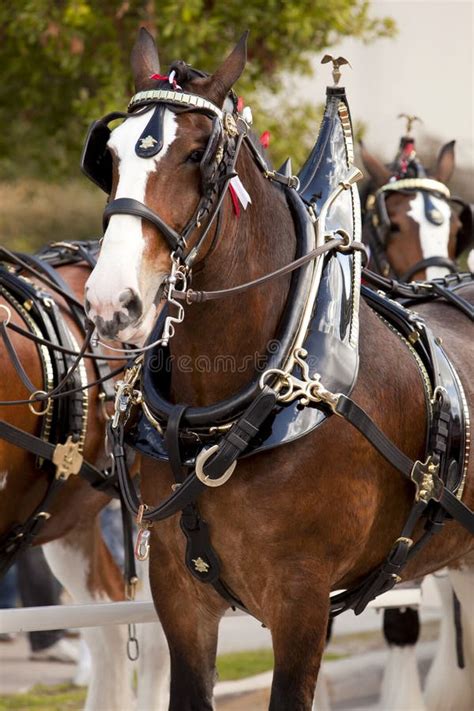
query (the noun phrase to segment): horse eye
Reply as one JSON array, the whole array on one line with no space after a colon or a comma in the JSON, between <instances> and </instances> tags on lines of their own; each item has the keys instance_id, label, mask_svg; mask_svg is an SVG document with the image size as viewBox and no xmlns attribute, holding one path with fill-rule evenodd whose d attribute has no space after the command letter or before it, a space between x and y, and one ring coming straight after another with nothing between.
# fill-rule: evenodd
<instances>
[{"instance_id":1,"label":"horse eye","mask_svg":"<svg viewBox=\"0 0 474 711\"><path fill-rule=\"evenodd\" d=\"M204 150L198 149L193 151L189 154L189 155L186 160L186 162L196 163L200 163L204 154Z\"/></svg>"},{"instance_id":2,"label":"horse eye","mask_svg":"<svg viewBox=\"0 0 474 711\"><path fill-rule=\"evenodd\" d=\"M394 234L400 232L400 228L399 225L392 223L391 222L389 229L390 233Z\"/></svg>"}]
</instances>

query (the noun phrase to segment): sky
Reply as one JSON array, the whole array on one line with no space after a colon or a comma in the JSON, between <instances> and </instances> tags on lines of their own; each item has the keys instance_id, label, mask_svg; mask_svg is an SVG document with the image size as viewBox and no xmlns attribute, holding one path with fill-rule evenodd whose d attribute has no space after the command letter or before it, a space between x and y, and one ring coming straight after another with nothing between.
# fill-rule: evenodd
<instances>
[{"instance_id":1,"label":"sky","mask_svg":"<svg viewBox=\"0 0 474 711\"><path fill-rule=\"evenodd\" d=\"M354 122L363 121L366 127L364 140L368 148L385 161L393 158L405 125L397 116L401 113L415 114L424 120L413 131L420 147L426 136L435 136L442 143L456 139L456 164L468 168L474 166L474 115L473 106L474 80L473 57L474 33L474 0L377 0L371 3L371 15L392 16L398 25L398 35L393 39L380 39L368 45L359 40L349 39L343 41L329 50L334 56L345 56L351 63L352 69L344 67L340 84L346 87ZM317 75L311 80L301 79L297 91L306 96L311 91L319 95L325 90L320 84L330 82L330 64L319 68L316 63Z\"/></svg>"}]
</instances>

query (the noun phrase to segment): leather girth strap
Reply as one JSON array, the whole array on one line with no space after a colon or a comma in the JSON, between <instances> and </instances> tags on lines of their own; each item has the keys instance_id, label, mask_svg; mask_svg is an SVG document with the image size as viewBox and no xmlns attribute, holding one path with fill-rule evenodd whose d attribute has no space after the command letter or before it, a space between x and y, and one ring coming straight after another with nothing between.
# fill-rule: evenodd
<instances>
[{"instance_id":1,"label":"leather girth strap","mask_svg":"<svg viewBox=\"0 0 474 711\"><path fill-rule=\"evenodd\" d=\"M48 461L52 461L55 449L55 445L20 429L0 419L0 438L37 456ZM79 474L83 478L96 490L103 492L112 497L117 497L118 493L114 485L114 479L108 475L108 471L102 471L85 461L83 461Z\"/></svg>"},{"instance_id":2,"label":"leather girth strap","mask_svg":"<svg viewBox=\"0 0 474 711\"><path fill-rule=\"evenodd\" d=\"M390 464L406 477L412 480L412 473L415 463L400 450L394 443L390 441L365 412L348 397L340 395L335 411L361 432L364 436ZM437 500L450 515L474 536L474 513L449 490L443 487L441 495Z\"/></svg>"},{"instance_id":3,"label":"leather girth strap","mask_svg":"<svg viewBox=\"0 0 474 711\"><path fill-rule=\"evenodd\" d=\"M66 482L50 473L47 490L39 504L24 523L15 523L0 539L0 579L15 561L18 554L32 543L49 517L49 511L57 495ZM52 461L55 445L31 434L27 433L0 419L0 438L15 446L25 449L40 458ZM102 472L83 460L79 474L94 487L110 496L117 496L117 490L113 488L113 481L106 478L107 472Z\"/></svg>"},{"instance_id":4,"label":"leather girth strap","mask_svg":"<svg viewBox=\"0 0 474 711\"><path fill-rule=\"evenodd\" d=\"M418 551L427 544L430 538L442 529L447 513L474 535L474 513L446 488L442 480L435 474L430 475L436 479L432 495L423 496L419 482L423 479L423 475L429 474L428 463L415 462L405 455L375 424L365 411L349 398L341 394L334 410L359 431L389 463L407 478L417 485L417 495L401 534L393 545L385 561L357 586L331 597L331 615L335 616L350 608L354 609L355 614L361 614L371 600L390 589L401 580L400 574L405 566ZM444 449L443 437L449 438L449 431L441 420L438 424L437 433L431 438L438 441L440 449ZM423 514L429 514L423 532L415 544L412 537L415 526Z\"/></svg>"}]
</instances>

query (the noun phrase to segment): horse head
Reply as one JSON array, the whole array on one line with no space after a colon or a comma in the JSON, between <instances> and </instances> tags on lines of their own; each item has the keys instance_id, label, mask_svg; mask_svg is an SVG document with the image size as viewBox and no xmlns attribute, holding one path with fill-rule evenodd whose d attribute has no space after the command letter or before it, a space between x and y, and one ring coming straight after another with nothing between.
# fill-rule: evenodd
<instances>
[{"instance_id":1,"label":"horse head","mask_svg":"<svg viewBox=\"0 0 474 711\"><path fill-rule=\"evenodd\" d=\"M441 147L433 173L429 177L416 155L413 138L406 137L401 140L399 153L394 161L388 168L361 144L361 157L372 181L374 189L368 197L364 239L370 245L373 261L378 270L387 276L391 273L405 280L441 277L452 271L457 271L456 258L472 243L472 217L469 207L452 198L446 184L450 181L455 165L454 140ZM457 201L464 207L459 215L454 206Z\"/></svg>"},{"instance_id":2,"label":"horse head","mask_svg":"<svg viewBox=\"0 0 474 711\"><path fill-rule=\"evenodd\" d=\"M155 42L146 30L142 28L132 52L131 61L136 93L130 102L128 112L110 114L92 125L83 154L83 171L110 195L104 218L105 230L98 262L86 285L86 309L100 336L107 339L118 338L125 342L140 345L146 340L162 307L166 280L171 271L173 255L186 253L188 265L211 243L218 227L212 217L221 186L227 180L232 169L239 132L234 117L236 97L228 94L246 64L246 33L213 75L208 76L179 61L171 65L169 75L162 76ZM108 123L120 118L123 122L111 131Z\"/></svg>"}]
</instances>

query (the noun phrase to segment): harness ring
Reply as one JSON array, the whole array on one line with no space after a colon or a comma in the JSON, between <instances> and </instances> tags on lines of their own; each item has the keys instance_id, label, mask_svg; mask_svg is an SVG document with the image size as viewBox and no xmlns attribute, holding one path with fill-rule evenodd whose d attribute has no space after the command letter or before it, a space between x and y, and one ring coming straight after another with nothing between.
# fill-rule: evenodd
<instances>
[{"instance_id":1,"label":"harness ring","mask_svg":"<svg viewBox=\"0 0 474 711\"><path fill-rule=\"evenodd\" d=\"M32 401L27 405L32 413L37 416L43 416L49 413L52 403L51 397L46 400L46 405L44 409L36 410ZM30 394L29 400L31 400L38 395L47 395L47 392L43 390L37 390Z\"/></svg>"},{"instance_id":2,"label":"harness ring","mask_svg":"<svg viewBox=\"0 0 474 711\"><path fill-rule=\"evenodd\" d=\"M6 312L7 316L6 320L2 321L2 323L6 326L8 326L11 320L11 311L6 305L2 304L0 304L0 309L2 309Z\"/></svg>"}]
</instances>

